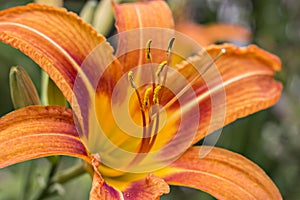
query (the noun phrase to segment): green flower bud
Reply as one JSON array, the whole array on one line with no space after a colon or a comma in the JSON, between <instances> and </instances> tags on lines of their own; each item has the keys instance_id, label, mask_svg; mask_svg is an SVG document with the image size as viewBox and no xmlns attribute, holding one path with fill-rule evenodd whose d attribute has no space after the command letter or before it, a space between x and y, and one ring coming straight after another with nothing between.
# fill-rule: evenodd
<instances>
[{"instance_id":1,"label":"green flower bud","mask_svg":"<svg viewBox=\"0 0 300 200\"><path fill-rule=\"evenodd\" d=\"M53 79L50 79L48 75L43 71L42 74L41 96L42 104L45 105L57 105L65 107L67 107L67 102L64 96L60 90L52 80Z\"/></svg>"},{"instance_id":2,"label":"green flower bud","mask_svg":"<svg viewBox=\"0 0 300 200\"><path fill-rule=\"evenodd\" d=\"M11 68L9 77L10 81L10 89L12 102L15 109L21 108L24 107L31 105L40 105L40 100L36 89L32 81L27 73L23 68L18 66L15 66Z\"/></svg>"},{"instance_id":3,"label":"green flower bud","mask_svg":"<svg viewBox=\"0 0 300 200\"><path fill-rule=\"evenodd\" d=\"M93 20L95 11L98 3L98 1L94 0L88 0L85 4L80 13L80 17L87 22L91 24Z\"/></svg>"},{"instance_id":4,"label":"green flower bud","mask_svg":"<svg viewBox=\"0 0 300 200\"><path fill-rule=\"evenodd\" d=\"M35 0L35 3L47 5L52 6L59 7L63 7L63 0Z\"/></svg>"},{"instance_id":5,"label":"green flower bud","mask_svg":"<svg viewBox=\"0 0 300 200\"><path fill-rule=\"evenodd\" d=\"M102 34L106 36L108 35L113 25L114 19L112 8L111 0L102 0L98 5L95 12L92 24L93 26L97 31L97 32ZM113 2L119 3L122 1L120 0L116 0Z\"/></svg>"}]
</instances>

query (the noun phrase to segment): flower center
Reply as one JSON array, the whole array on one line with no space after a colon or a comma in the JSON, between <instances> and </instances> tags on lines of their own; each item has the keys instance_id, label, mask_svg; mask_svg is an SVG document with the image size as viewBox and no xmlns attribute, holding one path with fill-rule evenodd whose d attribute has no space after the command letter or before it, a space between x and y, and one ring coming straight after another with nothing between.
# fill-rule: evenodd
<instances>
[{"instance_id":1,"label":"flower center","mask_svg":"<svg viewBox=\"0 0 300 200\"><path fill-rule=\"evenodd\" d=\"M149 40L146 45L146 58L149 63L151 67L152 84L143 89L144 96L142 97L140 88L137 88L134 79L134 75L131 70L128 74L128 79L132 88L135 90L135 94L137 98L142 119L142 124L143 136L140 143L135 151L137 154L137 156L133 158L129 165L129 166L134 166L141 162L146 156L150 151L154 145L159 131L159 126L161 123L163 117L161 117L162 111L165 110L173 105L177 102L179 98L186 94L191 87L193 85L201 78L220 57L226 53L226 49L222 49L211 61L208 57L208 62L204 61L201 65L201 71L191 79L190 79L188 84L183 86L178 93L174 94L173 97L168 99L167 102L161 102L163 95L169 90L165 86L167 78L168 72L168 66L170 65L172 54L172 49L175 39L176 38L172 38L169 42L168 47L166 51L167 56L167 60L160 63L157 67L156 71L152 68L153 64L152 61L151 46L152 40ZM192 102L192 104L198 104L197 102ZM159 105L163 103L163 106Z\"/></svg>"}]
</instances>

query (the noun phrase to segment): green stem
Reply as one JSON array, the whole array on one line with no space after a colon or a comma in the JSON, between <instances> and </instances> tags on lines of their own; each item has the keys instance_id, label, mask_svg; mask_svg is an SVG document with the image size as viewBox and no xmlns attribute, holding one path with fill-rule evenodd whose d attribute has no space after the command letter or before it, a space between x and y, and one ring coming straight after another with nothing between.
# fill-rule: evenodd
<instances>
[{"instance_id":1,"label":"green stem","mask_svg":"<svg viewBox=\"0 0 300 200\"><path fill-rule=\"evenodd\" d=\"M49 172L47 181L46 185L34 199L36 200L40 200L44 199L47 195L48 191L51 186L52 185L51 180L55 173L58 167L59 161L58 159L56 162L52 162L52 164Z\"/></svg>"},{"instance_id":2,"label":"green stem","mask_svg":"<svg viewBox=\"0 0 300 200\"><path fill-rule=\"evenodd\" d=\"M86 172L84 163L82 162L66 170L61 172L54 176L51 180L51 184L58 183L62 184L83 174Z\"/></svg>"},{"instance_id":3,"label":"green stem","mask_svg":"<svg viewBox=\"0 0 300 200\"><path fill-rule=\"evenodd\" d=\"M54 163L53 163L51 168L49 174L48 178L47 183L43 190L38 194L36 198L33 199L38 200L40 200L46 198L44 197L48 197L53 196L57 194L57 191L51 189L54 184L62 184L67 182L85 173L86 171L84 162L80 162L80 163L74 166L56 174L57 175L54 175L57 169L58 163L58 162Z\"/></svg>"},{"instance_id":4,"label":"green stem","mask_svg":"<svg viewBox=\"0 0 300 200\"><path fill-rule=\"evenodd\" d=\"M28 162L24 164L27 166L23 167L24 173L24 181L22 190L21 195L21 199L24 200L28 199L28 191L30 191L31 185L31 181L32 175L34 168L35 165L34 165L33 161L28 161Z\"/></svg>"}]
</instances>

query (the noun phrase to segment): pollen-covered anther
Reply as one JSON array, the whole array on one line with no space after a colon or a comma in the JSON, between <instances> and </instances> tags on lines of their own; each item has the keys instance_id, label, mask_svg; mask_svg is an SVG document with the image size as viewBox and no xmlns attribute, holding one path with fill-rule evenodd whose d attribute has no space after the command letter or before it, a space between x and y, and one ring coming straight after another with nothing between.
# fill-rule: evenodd
<instances>
[{"instance_id":1,"label":"pollen-covered anther","mask_svg":"<svg viewBox=\"0 0 300 200\"><path fill-rule=\"evenodd\" d=\"M156 72L156 76L159 78L164 68L167 64L167 61L163 61L158 67L158 68Z\"/></svg>"},{"instance_id":2,"label":"pollen-covered anther","mask_svg":"<svg viewBox=\"0 0 300 200\"><path fill-rule=\"evenodd\" d=\"M147 88L144 95L144 99L143 104L145 108L148 108L150 104L150 100L148 99L150 99L150 95L152 91L152 87L148 87L150 88Z\"/></svg>"},{"instance_id":3,"label":"pollen-covered anther","mask_svg":"<svg viewBox=\"0 0 300 200\"><path fill-rule=\"evenodd\" d=\"M157 85L154 90L153 99L153 103L155 104L159 104L159 94L162 87L161 85Z\"/></svg>"},{"instance_id":4,"label":"pollen-covered anther","mask_svg":"<svg viewBox=\"0 0 300 200\"><path fill-rule=\"evenodd\" d=\"M152 62L151 47L152 40L151 39L147 41L146 46L146 59L150 61L151 62Z\"/></svg>"}]
</instances>

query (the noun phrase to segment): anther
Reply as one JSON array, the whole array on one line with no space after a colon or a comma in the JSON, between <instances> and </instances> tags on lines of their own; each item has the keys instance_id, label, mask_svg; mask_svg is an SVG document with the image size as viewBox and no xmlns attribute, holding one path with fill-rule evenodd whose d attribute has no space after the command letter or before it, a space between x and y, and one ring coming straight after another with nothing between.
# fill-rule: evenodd
<instances>
[{"instance_id":1,"label":"anther","mask_svg":"<svg viewBox=\"0 0 300 200\"><path fill-rule=\"evenodd\" d=\"M152 60L151 49L151 45L152 41L151 39L147 41L146 46L146 59L150 60L151 62Z\"/></svg>"},{"instance_id":2,"label":"anther","mask_svg":"<svg viewBox=\"0 0 300 200\"><path fill-rule=\"evenodd\" d=\"M153 103L155 104L159 104L159 93L162 87L160 86L162 85L157 85L154 90L153 99Z\"/></svg>"},{"instance_id":3,"label":"anther","mask_svg":"<svg viewBox=\"0 0 300 200\"><path fill-rule=\"evenodd\" d=\"M150 88L147 88L144 95L144 102L143 103L145 107L148 107L150 103L149 98L152 90L151 86Z\"/></svg>"},{"instance_id":4,"label":"anther","mask_svg":"<svg viewBox=\"0 0 300 200\"><path fill-rule=\"evenodd\" d=\"M136 89L136 86L134 82L133 76L133 72L131 71L129 71L128 74L128 79L130 83L132 88Z\"/></svg>"},{"instance_id":5,"label":"anther","mask_svg":"<svg viewBox=\"0 0 300 200\"><path fill-rule=\"evenodd\" d=\"M156 73L156 76L159 77L160 77L160 75L164 68L167 64L167 61L163 61L158 67L158 69Z\"/></svg>"},{"instance_id":6,"label":"anther","mask_svg":"<svg viewBox=\"0 0 300 200\"><path fill-rule=\"evenodd\" d=\"M173 47L173 46L175 39L176 38L171 38L169 42L169 44L166 52L167 54L167 56L169 56Z\"/></svg>"}]
</instances>

